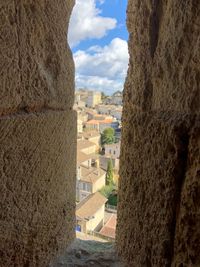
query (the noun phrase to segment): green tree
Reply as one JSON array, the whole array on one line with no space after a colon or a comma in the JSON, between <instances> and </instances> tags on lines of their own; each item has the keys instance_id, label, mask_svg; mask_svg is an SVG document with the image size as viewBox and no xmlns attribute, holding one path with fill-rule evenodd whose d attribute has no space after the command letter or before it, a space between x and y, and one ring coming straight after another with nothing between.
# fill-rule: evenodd
<instances>
[{"instance_id":1,"label":"green tree","mask_svg":"<svg viewBox=\"0 0 200 267\"><path fill-rule=\"evenodd\" d=\"M110 184L112 185L106 185L99 190L99 192L107 198L109 198L110 194L111 194L114 187L114 185Z\"/></svg>"},{"instance_id":2,"label":"green tree","mask_svg":"<svg viewBox=\"0 0 200 267\"><path fill-rule=\"evenodd\" d=\"M115 141L115 130L112 128L106 128L101 135L101 143L102 145L109 144L113 144Z\"/></svg>"},{"instance_id":3,"label":"green tree","mask_svg":"<svg viewBox=\"0 0 200 267\"><path fill-rule=\"evenodd\" d=\"M117 206L117 194L115 194L111 193L108 197L108 204L113 206Z\"/></svg>"},{"instance_id":4,"label":"green tree","mask_svg":"<svg viewBox=\"0 0 200 267\"><path fill-rule=\"evenodd\" d=\"M113 160L109 159L107 167L106 178L106 185L113 185L113 168L112 161Z\"/></svg>"}]
</instances>

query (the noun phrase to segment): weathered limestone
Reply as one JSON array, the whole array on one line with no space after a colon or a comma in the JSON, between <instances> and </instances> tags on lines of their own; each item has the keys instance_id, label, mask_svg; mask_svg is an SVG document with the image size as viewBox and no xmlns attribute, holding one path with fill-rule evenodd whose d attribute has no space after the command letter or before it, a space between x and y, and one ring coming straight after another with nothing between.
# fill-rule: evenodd
<instances>
[{"instance_id":1,"label":"weathered limestone","mask_svg":"<svg viewBox=\"0 0 200 267\"><path fill-rule=\"evenodd\" d=\"M74 69L71 53L66 41L67 37L67 27L74 0L65 1L63 0L59 1L31 0L27 1L21 0L16 1L12 0L4 1L0 0L0 34L1 38L0 43L1 48L0 55L1 84L0 99L0 114L8 114L23 109L29 111L36 111L42 108L57 109L65 109L73 105L73 97L74 81L73 77Z\"/></svg>"},{"instance_id":2,"label":"weathered limestone","mask_svg":"<svg viewBox=\"0 0 200 267\"><path fill-rule=\"evenodd\" d=\"M126 260L129 266L145 267L153 266L157 267L174 266L180 267L193 266L200 266L200 203L199 199L200 185L199 179L200 169L200 96L199 82L200 72L200 2L191 0L187 1L172 0L164 1L153 0L151 1L129 0L127 25L130 33L129 47L130 61L128 76L125 84L123 122L122 147L120 167L121 176L118 211L117 241L118 251Z\"/></svg>"},{"instance_id":3,"label":"weathered limestone","mask_svg":"<svg viewBox=\"0 0 200 267\"><path fill-rule=\"evenodd\" d=\"M74 168L70 168L68 164L74 164L75 153L74 149L75 143L68 140L73 140L75 135L74 125L74 115L69 116L66 112L48 112L7 117L0 120L0 129L1 135L0 139L1 147L0 153L1 181L0 193L1 197L0 246L1 255L0 262L0 266L30 266L38 266L38 258L40 261L39 266L44 266L51 256L52 252L57 250L65 244L73 239L75 198L74 195Z\"/></svg>"},{"instance_id":4,"label":"weathered limestone","mask_svg":"<svg viewBox=\"0 0 200 267\"><path fill-rule=\"evenodd\" d=\"M74 93L74 66L71 53L67 44L67 29L69 18L74 1L57 0L53 1L38 0L18 1L10 0L6 1L0 0L0 68L1 72L0 79L0 145L0 266L8 267L37 266L45 267L58 252L74 239L75 205L76 135L76 116L72 109Z\"/></svg>"}]
</instances>

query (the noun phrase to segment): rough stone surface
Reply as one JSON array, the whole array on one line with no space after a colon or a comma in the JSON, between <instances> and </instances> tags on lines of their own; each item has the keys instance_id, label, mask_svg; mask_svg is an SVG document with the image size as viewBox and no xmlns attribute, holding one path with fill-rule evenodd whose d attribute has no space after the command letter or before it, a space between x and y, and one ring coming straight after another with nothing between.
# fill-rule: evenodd
<instances>
[{"instance_id":1,"label":"rough stone surface","mask_svg":"<svg viewBox=\"0 0 200 267\"><path fill-rule=\"evenodd\" d=\"M57 109L64 109L73 105L73 96L72 92L74 88L74 67L71 54L67 42L67 28L72 7L75 0L57 0L53 1L41 0L30 0L26 1L22 0L0 0L0 7L0 77L1 81L0 100L0 114L8 114L21 110L36 111L42 108Z\"/></svg>"},{"instance_id":2,"label":"rough stone surface","mask_svg":"<svg viewBox=\"0 0 200 267\"><path fill-rule=\"evenodd\" d=\"M0 119L0 130L1 134L0 139L0 172L1 176L0 197L0 208L1 212L0 217L0 266L41 266L45 266L56 252L71 241L74 237L75 181L75 162L75 141L72 141L76 133L73 125L76 118L74 114L70 115L66 112L51 111L37 114L12 116Z\"/></svg>"},{"instance_id":3,"label":"rough stone surface","mask_svg":"<svg viewBox=\"0 0 200 267\"><path fill-rule=\"evenodd\" d=\"M92 267L90 266L97 267L125 267L124 263L120 260L116 253L114 244L105 241L100 239L97 241L92 235L90 240L86 240L82 235L81 237L76 239L62 254L62 255L58 257L55 261L51 263L49 267Z\"/></svg>"},{"instance_id":4,"label":"rough stone surface","mask_svg":"<svg viewBox=\"0 0 200 267\"><path fill-rule=\"evenodd\" d=\"M179 215L177 219L176 232L174 244L174 260L172 266L191 266L200 266L200 206L200 141L200 120L198 120L193 126L191 130L190 138L188 146L188 161L186 173L185 178L183 185L180 205L179 210Z\"/></svg>"},{"instance_id":5,"label":"rough stone surface","mask_svg":"<svg viewBox=\"0 0 200 267\"><path fill-rule=\"evenodd\" d=\"M0 134L0 267L45 267L57 253L74 239L75 207L76 137L76 115L72 109L74 94L74 66L71 53L67 43L67 28L74 0L57 0L53 1L41 0L0 0Z\"/></svg>"},{"instance_id":6,"label":"rough stone surface","mask_svg":"<svg viewBox=\"0 0 200 267\"><path fill-rule=\"evenodd\" d=\"M128 19L127 23L130 36L129 45L130 61L127 80L125 84L124 97L123 125L120 170L121 179L119 193L117 236L117 246L119 254L123 256L129 266L146 267L153 266L158 267L172 266L177 267L200 266L200 246L199 237L200 213L199 199L200 185L199 181L200 165L200 130L199 126L200 116L200 91L199 87L200 75L200 2L191 0L185 1L174 0L164 1L149 1L129 0L128 9Z\"/></svg>"}]
</instances>

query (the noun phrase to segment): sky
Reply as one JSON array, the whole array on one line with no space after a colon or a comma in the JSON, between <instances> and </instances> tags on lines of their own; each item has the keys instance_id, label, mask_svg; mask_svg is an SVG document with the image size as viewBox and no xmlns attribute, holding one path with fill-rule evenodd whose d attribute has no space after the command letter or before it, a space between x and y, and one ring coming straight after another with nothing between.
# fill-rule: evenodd
<instances>
[{"instance_id":1,"label":"sky","mask_svg":"<svg viewBox=\"0 0 200 267\"><path fill-rule=\"evenodd\" d=\"M70 21L68 37L68 41L73 53L76 71L76 88L86 88L92 90L102 91L108 95L110 95L118 90L122 91L124 82L126 75L129 57L127 44L128 36L126 25L126 14L127 0L76 0L76 4L73 10Z\"/></svg>"}]
</instances>

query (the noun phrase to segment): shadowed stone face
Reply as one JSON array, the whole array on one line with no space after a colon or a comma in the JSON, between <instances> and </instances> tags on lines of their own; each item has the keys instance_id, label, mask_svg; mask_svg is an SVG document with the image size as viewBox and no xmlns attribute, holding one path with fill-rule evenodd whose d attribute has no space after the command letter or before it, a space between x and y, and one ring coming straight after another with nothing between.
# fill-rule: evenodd
<instances>
[{"instance_id":1,"label":"shadowed stone face","mask_svg":"<svg viewBox=\"0 0 200 267\"><path fill-rule=\"evenodd\" d=\"M200 209L198 193L200 189L199 179L200 159L199 127L200 95L199 84L200 52L200 42L199 38L200 30L200 4L195 1L148 1L130 0L128 6L128 19L127 23L130 34L129 44L130 62L124 93L123 127L120 172L121 179L119 193L117 240L118 252L128 261L128 266L146 267L153 266L200 266L199 226L199 215Z\"/></svg>"}]
</instances>

